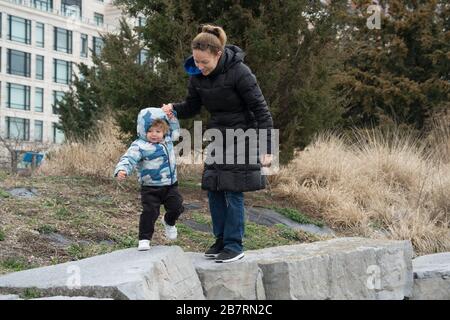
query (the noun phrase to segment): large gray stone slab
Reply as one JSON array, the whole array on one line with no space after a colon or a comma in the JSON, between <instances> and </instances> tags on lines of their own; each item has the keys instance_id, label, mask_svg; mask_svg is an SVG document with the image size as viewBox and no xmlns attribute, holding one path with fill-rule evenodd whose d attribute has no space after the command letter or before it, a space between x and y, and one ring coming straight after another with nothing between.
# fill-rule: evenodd
<instances>
[{"instance_id":1,"label":"large gray stone slab","mask_svg":"<svg viewBox=\"0 0 450 320\"><path fill-rule=\"evenodd\" d=\"M207 233L212 233L212 227L208 225L196 222L197 221L191 220L183 220L183 224L184 224L197 231L199 231Z\"/></svg>"},{"instance_id":2,"label":"large gray stone slab","mask_svg":"<svg viewBox=\"0 0 450 320\"><path fill-rule=\"evenodd\" d=\"M38 193L36 189L32 188L33 189L27 188L13 188L15 189L7 190L7 191L10 195L16 198L31 198L35 197Z\"/></svg>"},{"instance_id":3,"label":"large gray stone slab","mask_svg":"<svg viewBox=\"0 0 450 320\"><path fill-rule=\"evenodd\" d=\"M114 299L108 298L94 298L90 297L72 296L55 296L51 297L47 297L31 299L29 300L112 300Z\"/></svg>"},{"instance_id":4,"label":"large gray stone slab","mask_svg":"<svg viewBox=\"0 0 450 320\"><path fill-rule=\"evenodd\" d=\"M73 244L77 242L65 236L58 233L51 233L49 234L42 234L41 237L42 238L50 242L56 246L61 248L65 248L68 247Z\"/></svg>"},{"instance_id":5,"label":"large gray stone slab","mask_svg":"<svg viewBox=\"0 0 450 320\"><path fill-rule=\"evenodd\" d=\"M0 295L0 300L21 300L19 296L17 295Z\"/></svg>"},{"instance_id":6,"label":"large gray stone slab","mask_svg":"<svg viewBox=\"0 0 450 320\"><path fill-rule=\"evenodd\" d=\"M272 226L276 224L282 224L291 228L295 230L302 231L321 236L334 237L335 235L334 231L328 227L320 227L313 224L301 224L294 221L273 210L267 208L259 207L246 207L245 210L249 221L259 224L268 226Z\"/></svg>"},{"instance_id":7,"label":"large gray stone slab","mask_svg":"<svg viewBox=\"0 0 450 320\"><path fill-rule=\"evenodd\" d=\"M13 293L18 294L23 293L28 289L36 290L41 296L82 296L96 298L131 299L135 300L146 299L204 299L201 284L191 261L179 246L156 246L147 251L139 251L135 248L117 251L111 253L77 261L47 267L28 270L5 275L0 277L0 293Z\"/></svg>"},{"instance_id":8,"label":"large gray stone slab","mask_svg":"<svg viewBox=\"0 0 450 320\"><path fill-rule=\"evenodd\" d=\"M434 254L417 257L412 262L413 266L414 280L413 294L412 299L421 300L450 300L450 252L446 252L444 253Z\"/></svg>"},{"instance_id":9,"label":"large gray stone slab","mask_svg":"<svg viewBox=\"0 0 450 320\"><path fill-rule=\"evenodd\" d=\"M360 238L340 238L331 240L291 246L287 246L260 250L256 258L259 266L263 272L263 282L267 299L402 299L411 295L413 281L411 260L413 253L411 243L407 241L376 240Z\"/></svg>"},{"instance_id":10,"label":"large gray stone slab","mask_svg":"<svg viewBox=\"0 0 450 320\"><path fill-rule=\"evenodd\" d=\"M206 299L215 299L223 297L230 299L279 299L287 300L296 299L403 299L411 296L413 282L411 261L413 253L411 243L407 241L374 240L361 238L340 238L331 240L297 245L284 246L248 251L243 259L229 264L220 264L206 260L198 254L192 258L203 287ZM260 278L261 274L264 291L260 287Z\"/></svg>"},{"instance_id":11,"label":"large gray stone slab","mask_svg":"<svg viewBox=\"0 0 450 320\"><path fill-rule=\"evenodd\" d=\"M217 300L221 299L228 300L265 300L265 294L262 279L262 272L255 261L250 261L244 260L237 262L221 264L215 262L214 260L205 258L203 254L195 253L189 253L197 272L203 288L204 296L209 300Z\"/></svg>"}]
</instances>

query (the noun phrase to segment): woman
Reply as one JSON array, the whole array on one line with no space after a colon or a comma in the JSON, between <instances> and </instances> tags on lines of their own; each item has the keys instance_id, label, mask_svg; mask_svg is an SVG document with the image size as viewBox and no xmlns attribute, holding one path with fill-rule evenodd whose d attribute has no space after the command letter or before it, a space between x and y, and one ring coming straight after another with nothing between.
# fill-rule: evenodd
<instances>
[{"instance_id":1,"label":"woman","mask_svg":"<svg viewBox=\"0 0 450 320\"><path fill-rule=\"evenodd\" d=\"M219 129L223 134L225 154L229 154L230 148L237 149L237 143L234 138L226 140L225 129L258 129L268 129L268 147L269 151L259 157L259 161L249 161L249 153L257 154L258 150L251 147L248 140L245 144L245 161L242 165L236 158L239 152L235 152L234 161L225 161L226 155L222 155L225 163L205 163L202 179L202 189L208 190L208 197L213 226L213 231L216 241L205 253L206 257L216 258L216 262L230 262L238 260L244 257L242 240L244 235L244 197L243 192L265 189L265 178L261 173L261 166L269 166L272 160L270 149L270 131L273 127L272 118L255 77L249 68L243 63L244 52L235 45L226 45L227 36L221 27L209 25L202 25L200 33L193 39L191 46L193 55L187 59L184 66L190 76L188 88L188 96L183 103L163 104L163 110L169 115L175 110L179 118L188 118L200 113L202 104L210 112L210 118L207 128Z\"/></svg>"}]
</instances>

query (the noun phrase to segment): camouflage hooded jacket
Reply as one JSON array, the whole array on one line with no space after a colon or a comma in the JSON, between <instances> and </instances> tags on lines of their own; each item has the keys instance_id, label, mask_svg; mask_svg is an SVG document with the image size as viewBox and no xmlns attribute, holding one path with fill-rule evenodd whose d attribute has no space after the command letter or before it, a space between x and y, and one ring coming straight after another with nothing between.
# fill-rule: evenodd
<instances>
[{"instance_id":1,"label":"camouflage hooded jacket","mask_svg":"<svg viewBox=\"0 0 450 320\"><path fill-rule=\"evenodd\" d=\"M114 177L121 170L126 171L128 177L136 167L138 171L139 182L144 186L165 186L172 185L177 182L176 163L173 141L178 140L180 131L179 122L175 116L171 121L160 108L147 108L140 111L137 121L137 128L138 138L131 145L127 151L120 159L114 171ZM164 119L170 126L169 132L164 137L163 143L152 143L147 140L147 132L155 119Z\"/></svg>"}]
</instances>

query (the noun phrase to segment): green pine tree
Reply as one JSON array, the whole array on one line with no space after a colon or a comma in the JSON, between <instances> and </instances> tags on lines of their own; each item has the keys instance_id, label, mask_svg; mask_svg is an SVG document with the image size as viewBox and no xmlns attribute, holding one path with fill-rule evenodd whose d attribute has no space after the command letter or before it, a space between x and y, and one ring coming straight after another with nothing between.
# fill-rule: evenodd
<instances>
[{"instance_id":1,"label":"green pine tree","mask_svg":"<svg viewBox=\"0 0 450 320\"><path fill-rule=\"evenodd\" d=\"M382 8L380 29L369 29L366 24L368 15L367 8L372 1L355 1L355 7L349 19L349 26L354 26L341 43L346 52L345 70L339 77L339 90L348 96L345 106L345 117L349 125L366 126L401 126L412 127L418 130L423 129L431 115L450 107L450 93L449 72L450 68L449 7L448 2L443 0L419 0L409 1L401 0L379 1Z\"/></svg>"},{"instance_id":2,"label":"green pine tree","mask_svg":"<svg viewBox=\"0 0 450 320\"><path fill-rule=\"evenodd\" d=\"M118 124L125 135L134 137L136 133L136 119L139 112L142 108L161 105L176 94L176 87L171 80L173 76L167 73L167 64L162 62L160 55L154 54L151 47L142 40L142 31L138 28L132 29L123 19L120 23L121 27L119 34L108 34L103 36L104 44L100 55L93 57L95 75L89 78L91 85L97 89L105 105L110 107ZM143 50L150 50L146 55L142 55Z\"/></svg>"},{"instance_id":3,"label":"green pine tree","mask_svg":"<svg viewBox=\"0 0 450 320\"><path fill-rule=\"evenodd\" d=\"M256 75L274 118L275 127L280 129L280 143L282 160L290 159L295 148L304 147L310 140L314 133L334 126L339 122L341 113L339 99L333 90L335 83L334 76L339 65L339 54L336 50L336 36L341 22L342 12L346 7L346 1L334 1L329 5L325 5L318 1L298 0L274 1L217 1L197 0L187 1L165 0L152 1L136 0L119 0L115 2L124 6L131 15L143 14L147 19L147 23L142 32L143 39L150 49L150 55L161 58L163 80L172 89L168 93L166 102L179 101L185 97L187 85L187 77L183 69L183 60L191 54L190 42L196 34L198 25L202 23L213 23L223 26L229 37L228 43L240 46L247 54L246 62ZM183 121L182 125L189 128L192 122ZM200 118L206 120L205 112Z\"/></svg>"},{"instance_id":4,"label":"green pine tree","mask_svg":"<svg viewBox=\"0 0 450 320\"><path fill-rule=\"evenodd\" d=\"M74 80L70 87L70 89L57 104L57 109L60 116L60 123L56 126L64 132L66 140L71 141L85 141L91 138L96 133L97 127L97 122L102 116L101 112L105 108L102 108L103 104L98 91L95 87L91 85L89 80L95 71L84 64L78 66L81 78L75 75Z\"/></svg>"}]
</instances>

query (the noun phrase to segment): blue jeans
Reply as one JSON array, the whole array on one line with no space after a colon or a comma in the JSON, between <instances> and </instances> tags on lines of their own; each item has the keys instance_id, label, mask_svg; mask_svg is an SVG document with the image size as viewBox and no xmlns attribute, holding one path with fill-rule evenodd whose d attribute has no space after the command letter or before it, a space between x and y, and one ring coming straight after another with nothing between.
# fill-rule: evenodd
<instances>
[{"instance_id":1,"label":"blue jeans","mask_svg":"<svg viewBox=\"0 0 450 320\"><path fill-rule=\"evenodd\" d=\"M244 194L241 192L215 191L208 191L209 206L211 214L213 226L213 233L216 238L222 238L224 243L224 248L239 253L243 251L243 246L242 242L244 234Z\"/></svg>"}]
</instances>

